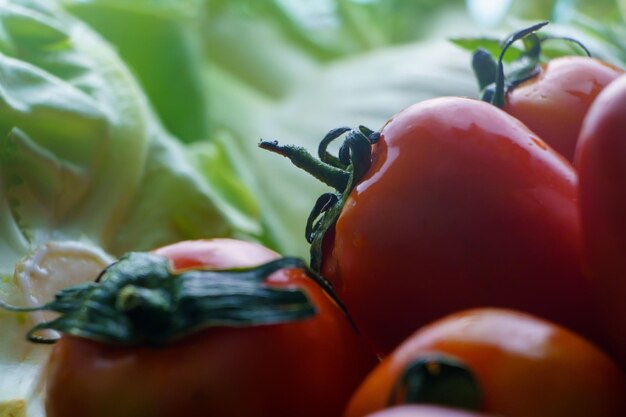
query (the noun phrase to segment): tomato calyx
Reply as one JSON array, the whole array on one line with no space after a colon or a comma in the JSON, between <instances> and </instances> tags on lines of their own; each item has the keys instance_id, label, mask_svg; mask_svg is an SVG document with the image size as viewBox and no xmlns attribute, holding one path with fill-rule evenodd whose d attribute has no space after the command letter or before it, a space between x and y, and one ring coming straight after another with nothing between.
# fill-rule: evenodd
<instances>
[{"instance_id":1,"label":"tomato calyx","mask_svg":"<svg viewBox=\"0 0 626 417\"><path fill-rule=\"evenodd\" d=\"M388 406L404 404L434 404L460 408L477 411L482 407L482 393L478 382L472 371L467 368L462 362L449 356L437 354L419 358L408 364L393 388L388 401Z\"/></svg>"},{"instance_id":2,"label":"tomato calyx","mask_svg":"<svg viewBox=\"0 0 626 417\"><path fill-rule=\"evenodd\" d=\"M508 91L539 74L542 55L542 44L549 40L562 40L574 44L581 49L587 56L591 56L589 50L579 41L573 38L536 33L550 22L544 21L513 32L500 42L500 51L497 61L491 53L484 48L480 47L476 49L472 56L472 68L476 77L481 93L481 99L503 109L505 103L505 97ZM507 60L505 56L513 44L521 40L523 44L523 48L509 64L510 68L505 74L504 64Z\"/></svg>"},{"instance_id":3,"label":"tomato calyx","mask_svg":"<svg viewBox=\"0 0 626 417\"><path fill-rule=\"evenodd\" d=\"M369 169L372 162L372 146L378 141L380 134L363 126L352 129L347 127L336 128L328 132L318 146L318 158L313 157L307 150L301 147L289 145L279 145L277 141L269 141L263 140L259 143L259 147L286 157L295 165L331 187L336 191L322 194L318 199L308 217L304 236L311 245L311 268L318 273L321 269L322 259L322 244L326 232L334 227L349 194ZM328 145L345 134L345 138L339 149L337 157L328 151Z\"/></svg>"},{"instance_id":4,"label":"tomato calyx","mask_svg":"<svg viewBox=\"0 0 626 417\"><path fill-rule=\"evenodd\" d=\"M497 62L486 50L479 48L472 56L472 66L478 80L481 91L481 99L495 105L500 108L504 107L506 93L509 89L522 82L535 76L539 71L540 46L541 42L536 32L549 23L544 21L511 33L501 44L502 46ZM505 77L504 70L504 57L509 48L520 39L524 41L524 50L514 63L514 68Z\"/></svg>"},{"instance_id":5,"label":"tomato calyx","mask_svg":"<svg viewBox=\"0 0 626 417\"><path fill-rule=\"evenodd\" d=\"M0 301L0 307L13 311L24 312L45 310L60 313L59 317L36 325L28 333L28 340L38 343L53 343L59 339L40 335L41 331L52 330L113 345L128 346L144 345L157 347L179 340L200 330L214 326L240 327L291 322L308 318L316 314L316 309L303 290L293 287L279 287L268 285L264 280L273 273L284 268L308 268L300 258L283 257L255 267L223 270L191 269L178 272L173 272L167 258L151 253L132 252L124 256L103 271L96 281L69 287L57 293L54 300L41 306L29 308L18 308Z\"/></svg>"}]
</instances>

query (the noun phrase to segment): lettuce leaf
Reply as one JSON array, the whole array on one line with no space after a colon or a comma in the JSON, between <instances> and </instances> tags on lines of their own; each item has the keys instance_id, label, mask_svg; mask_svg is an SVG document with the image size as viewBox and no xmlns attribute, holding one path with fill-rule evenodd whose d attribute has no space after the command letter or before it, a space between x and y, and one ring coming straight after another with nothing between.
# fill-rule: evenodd
<instances>
[{"instance_id":1,"label":"lettuce leaf","mask_svg":"<svg viewBox=\"0 0 626 417\"><path fill-rule=\"evenodd\" d=\"M143 249L188 237L242 235L261 237L263 231L258 223L258 208L250 192L236 181L237 174L217 143L205 145L216 151L206 153L205 165L216 164L235 184L218 192L200 170L196 169L188 149L163 128L138 84L114 51L89 28L57 9L34 2L26 8L23 1L14 1L0 7L0 145L2 197L2 228L10 238L0 242L0 272L7 273L7 266L31 246L50 239L68 236L87 239L113 253L120 253L130 248Z\"/></svg>"},{"instance_id":2,"label":"lettuce leaf","mask_svg":"<svg viewBox=\"0 0 626 417\"><path fill-rule=\"evenodd\" d=\"M206 139L210 131L206 116L208 106L202 72L204 54L201 36L201 25L202 1L198 0L88 0L62 0L64 8L88 24L114 46L122 59L134 74L166 129L182 141L189 142Z\"/></svg>"}]
</instances>

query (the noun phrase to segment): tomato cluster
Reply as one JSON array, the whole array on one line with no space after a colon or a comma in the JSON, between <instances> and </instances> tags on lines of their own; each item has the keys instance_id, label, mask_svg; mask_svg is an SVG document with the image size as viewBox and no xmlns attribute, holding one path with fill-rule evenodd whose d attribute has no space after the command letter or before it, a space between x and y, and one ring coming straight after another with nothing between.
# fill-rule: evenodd
<instances>
[{"instance_id":1,"label":"tomato cluster","mask_svg":"<svg viewBox=\"0 0 626 417\"><path fill-rule=\"evenodd\" d=\"M626 77L623 70L590 57L563 57L525 69L516 79L504 81L502 52L492 90L485 86L485 102L457 97L443 97L420 102L394 115L378 133L362 127L349 131L335 160L327 154L328 143L347 130L331 131L318 150L320 164L311 164L300 149L264 141L260 146L285 156L337 190L321 197L310 217L306 233L312 244L312 263L331 283L364 334L384 360L363 383L348 406L345 417L359 417L395 405L398 390L406 393L399 402L436 403L502 416L626 416L626 384L622 366L626 364L626 237L626 146ZM458 413L449 409L400 407L373 415L442 416ZM461 382L460 371L448 371L450 357L475 376L473 382ZM540 25L515 33L504 46L533 33ZM404 373L415 367L422 370L409 381ZM479 398L468 396L470 392L483 392ZM540 37L529 44L540 45Z\"/></svg>"},{"instance_id":2,"label":"tomato cluster","mask_svg":"<svg viewBox=\"0 0 626 417\"><path fill-rule=\"evenodd\" d=\"M334 129L321 141L317 160L300 148L264 141L260 146L286 156L336 190L320 197L305 228L311 247L311 267L252 243L226 239L183 242L161 248L148 255L129 255L104 271L98 283L61 292L47 307L64 315L35 329L54 329L64 333L53 349L47 371L47 417L271 416L380 417L618 417L626 415L626 281L626 112L626 76L621 69L587 57L567 57L525 69L525 78L506 83L497 75L495 91L500 109L491 102L457 97L443 97L420 102L394 115L377 133L364 127ZM337 156L328 152L330 142L345 137ZM514 35L512 41L534 33L539 25Z\"/></svg>"}]
</instances>

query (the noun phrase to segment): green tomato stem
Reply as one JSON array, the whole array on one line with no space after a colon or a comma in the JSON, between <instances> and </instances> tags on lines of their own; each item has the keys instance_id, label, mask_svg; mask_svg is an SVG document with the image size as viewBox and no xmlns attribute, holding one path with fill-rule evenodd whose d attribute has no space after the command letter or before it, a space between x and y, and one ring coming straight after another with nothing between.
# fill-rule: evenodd
<instances>
[{"instance_id":1,"label":"green tomato stem","mask_svg":"<svg viewBox=\"0 0 626 417\"><path fill-rule=\"evenodd\" d=\"M279 145L277 141L270 141L262 140L259 144L260 148L270 151L288 158L295 166L302 169L324 183L341 192L346 188L349 180L350 174L343 169L331 165L313 157L305 148L291 145Z\"/></svg>"},{"instance_id":2,"label":"green tomato stem","mask_svg":"<svg viewBox=\"0 0 626 417\"><path fill-rule=\"evenodd\" d=\"M388 401L389 406L401 404L435 404L472 410L479 410L483 404L482 391L478 382L472 371L465 364L454 358L439 354L435 354L419 358L408 364L393 388Z\"/></svg>"},{"instance_id":3,"label":"green tomato stem","mask_svg":"<svg viewBox=\"0 0 626 417\"><path fill-rule=\"evenodd\" d=\"M38 335L41 331L50 330L94 340L107 344L127 346L145 345L159 347L178 340L203 329L213 326L226 326L237 327L290 322L308 318L316 314L316 308L302 289L293 287L277 287L266 284L265 279L278 270L288 268L301 268L330 295L333 299L337 298L328 283L309 270L304 261L297 258L280 258L255 267L223 270L198 269L186 270L179 273L171 270L167 259L156 254L135 252L127 254L117 262L107 267L98 281L69 287L57 293L54 300L42 306L33 308L19 308L0 302L0 307L8 310L22 312L45 310L61 313L58 318L35 325L28 334L28 339L37 343L52 343L57 340Z\"/></svg>"}]
</instances>

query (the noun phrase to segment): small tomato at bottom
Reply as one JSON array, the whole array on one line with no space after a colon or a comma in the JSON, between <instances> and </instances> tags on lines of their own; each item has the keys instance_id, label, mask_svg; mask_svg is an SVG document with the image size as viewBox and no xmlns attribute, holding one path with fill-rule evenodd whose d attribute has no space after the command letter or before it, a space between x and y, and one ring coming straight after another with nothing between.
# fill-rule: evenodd
<instances>
[{"instance_id":1,"label":"small tomato at bottom","mask_svg":"<svg viewBox=\"0 0 626 417\"><path fill-rule=\"evenodd\" d=\"M505 309L483 308L460 312L441 319L419 330L405 341L368 376L352 398L343 417L362 417L397 403L398 381L406 380L406 370L427 358L446 357L463 364L475 378L481 398L478 402L477 411L510 417L614 417L626 415L626 377L615 363L604 353L581 337L561 327L527 314ZM447 389L443 404L460 403L456 397L465 395L466 391ZM461 385L455 387L466 388L467 384Z\"/></svg>"},{"instance_id":2,"label":"small tomato at bottom","mask_svg":"<svg viewBox=\"0 0 626 417\"><path fill-rule=\"evenodd\" d=\"M271 288L301 288L318 312L313 317L274 324L207 327L181 339L161 346L115 346L81 337L63 335L53 348L47 369L47 390L46 409L47 417L120 417L279 416L339 416L355 387L376 363L376 358L354 330L342 311L325 292L300 269L279 269L264 280ZM228 239L183 242L156 250L154 254L166 257L175 270L195 273L196 268L245 268L278 259L277 254L259 245Z\"/></svg>"},{"instance_id":3,"label":"small tomato at bottom","mask_svg":"<svg viewBox=\"0 0 626 417\"><path fill-rule=\"evenodd\" d=\"M367 417L490 417L484 414L479 414L462 410L435 406L421 405L408 405L406 406L400 406L394 407L368 415Z\"/></svg>"}]
</instances>

